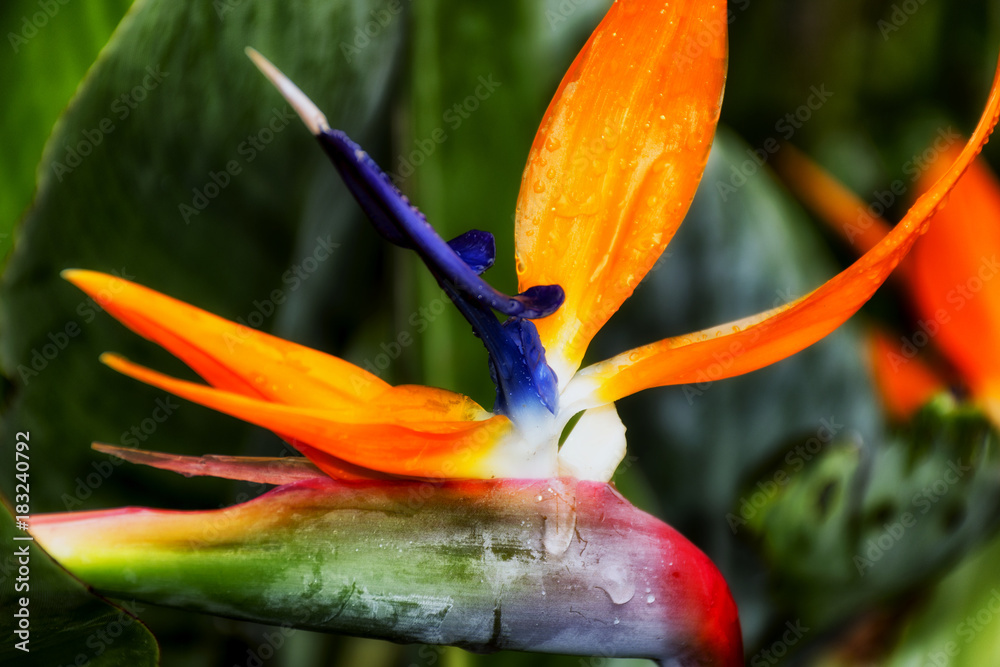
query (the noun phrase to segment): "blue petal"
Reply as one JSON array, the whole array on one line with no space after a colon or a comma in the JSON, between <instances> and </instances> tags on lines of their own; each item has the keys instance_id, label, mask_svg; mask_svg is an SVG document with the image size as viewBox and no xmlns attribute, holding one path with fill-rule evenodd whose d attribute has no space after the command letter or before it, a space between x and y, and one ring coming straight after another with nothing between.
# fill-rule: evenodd
<instances>
[{"instance_id":1,"label":"blue petal","mask_svg":"<svg viewBox=\"0 0 1000 667\"><path fill-rule=\"evenodd\" d=\"M447 242L448 244L459 256L478 276L494 265L496 254L496 243L492 233L476 230L471 230Z\"/></svg>"},{"instance_id":2,"label":"blue petal","mask_svg":"<svg viewBox=\"0 0 1000 667\"><path fill-rule=\"evenodd\" d=\"M556 374L546 363L542 346L535 327L531 321L512 317L502 324L490 309L480 303L461 294L448 282L439 279L439 283L472 326L475 333L483 342L488 351L491 377L497 388L497 396L493 411L498 414L505 414L517 421L520 415L530 418L539 404L555 415L558 408L558 391Z\"/></svg>"},{"instance_id":3,"label":"blue petal","mask_svg":"<svg viewBox=\"0 0 1000 667\"><path fill-rule=\"evenodd\" d=\"M562 305L564 294L562 288L556 285L535 287L513 297L500 293L479 277L453 248L439 237L426 219L392 183L388 177L362 149L339 130L324 130L317 137L347 185L380 234L392 243L415 249L437 278L446 280L462 293L508 316L533 319L550 315Z\"/></svg>"}]
</instances>

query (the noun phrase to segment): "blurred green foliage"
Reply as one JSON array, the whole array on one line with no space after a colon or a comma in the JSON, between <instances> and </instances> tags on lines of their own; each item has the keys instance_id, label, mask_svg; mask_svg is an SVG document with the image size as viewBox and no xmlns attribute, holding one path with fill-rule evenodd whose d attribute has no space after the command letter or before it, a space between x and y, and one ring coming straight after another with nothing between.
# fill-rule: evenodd
<instances>
[{"instance_id":1,"label":"blurred green foliage","mask_svg":"<svg viewBox=\"0 0 1000 667\"><path fill-rule=\"evenodd\" d=\"M109 348L168 372L185 373L177 362L101 314L57 274L69 265L117 272L231 319L259 317L263 329L371 366L407 331L415 342L378 371L392 382L425 382L465 392L488 406L491 392L483 349L413 258L378 242L298 121L261 135L285 106L242 54L252 44L298 82L332 120L370 150L447 237L475 227L497 234L498 261L487 277L503 289L514 286L511 227L521 168L538 121L560 77L608 4L607 0L515 0L511 2L348 0L286 4L241 0L136 2L119 26L129 4L15 1L0 8L5 43L0 68L7 100L0 115L5 158L0 177L0 255L8 254L0 288L0 357L4 373L0 456L9 461L14 431L29 429L41 455L31 509L45 511L138 504L178 508L214 507L244 499L262 489L115 465L87 448L92 439L124 444L131 427L140 428L142 447L182 453L276 454L285 450L276 438L194 405L183 404L163 423L141 430L162 394L99 366L96 355ZM951 665L998 662L995 629L976 633L967 644L958 626L988 606L998 581L989 509L995 505L995 436L964 409L933 408L904 430L884 423L865 367L862 322L855 322L817 346L767 370L706 386L661 389L621 403L633 462L616 479L627 496L683 530L721 566L739 601L750 663L780 642L786 625L808 617L812 630L785 651L803 662L914 664L957 642ZM822 161L866 200L898 179L911 183L905 165L947 125L968 133L982 107L1000 41L1000 4L992 0L949 3L945 0L732 0L731 58L720 140L689 218L659 266L594 343L593 360L634 345L740 317L802 295L850 259L836 240L824 237L762 168L744 165L770 137L789 140ZM901 502L949 447L982 449L974 485L956 487L933 524L942 534L910 532L913 545L893 551L891 574L852 577L837 558L854 554ZM267 665L580 665L579 659L508 655L472 656L461 651L329 637L293 632ZM165 665L247 664L267 641L269 628L154 609L142 613L163 645ZM780 469L792 477L745 529L728 521ZM877 298L869 315L906 327L905 312L891 290ZM337 247L307 278L287 276L325 242ZM784 457L818 437L823 449L791 471ZM806 120L788 121L817 89L833 93ZM480 84L480 76L499 83L473 110L457 110ZM732 185L741 168L745 182L724 198L718 184ZM287 299L279 308L266 303L275 289ZM76 167L71 152L93 143Z\"/></svg>"}]
</instances>

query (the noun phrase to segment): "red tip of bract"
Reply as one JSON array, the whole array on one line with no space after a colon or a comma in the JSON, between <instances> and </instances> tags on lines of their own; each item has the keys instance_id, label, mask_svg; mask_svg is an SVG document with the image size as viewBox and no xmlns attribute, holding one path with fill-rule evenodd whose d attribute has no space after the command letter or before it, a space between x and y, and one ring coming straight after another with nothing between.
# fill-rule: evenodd
<instances>
[{"instance_id":1,"label":"red tip of bract","mask_svg":"<svg viewBox=\"0 0 1000 667\"><path fill-rule=\"evenodd\" d=\"M662 577L673 580L676 603L668 605L667 623L686 630L690 635L692 644L691 663L716 667L736 667L744 664L742 634L737 607L727 583L715 564L700 550L668 525L663 524L663 543L669 545L669 553L663 554L668 560ZM683 569L676 567L681 559L687 563Z\"/></svg>"}]
</instances>

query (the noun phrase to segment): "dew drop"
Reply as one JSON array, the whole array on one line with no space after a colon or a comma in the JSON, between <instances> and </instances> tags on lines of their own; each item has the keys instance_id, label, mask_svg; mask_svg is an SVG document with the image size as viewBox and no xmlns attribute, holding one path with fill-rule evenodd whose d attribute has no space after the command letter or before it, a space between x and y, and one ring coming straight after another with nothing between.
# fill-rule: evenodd
<instances>
[{"instance_id":1,"label":"dew drop","mask_svg":"<svg viewBox=\"0 0 1000 667\"><path fill-rule=\"evenodd\" d=\"M534 182L532 188L534 192L539 194L545 192L545 183L540 180Z\"/></svg>"},{"instance_id":2,"label":"dew drop","mask_svg":"<svg viewBox=\"0 0 1000 667\"><path fill-rule=\"evenodd\" d=\"M652 604L655 600L655 596L651 594L647 596L646 600L647 604Z\"/></svg>"},{"instance_id":3,"label":"dew drop","mask_svg":"<svg viewBox=\"0 0 1000 667\"><path fill-rule=\"evenodd\" d=\"M702 145L702 138L700 134L696 132L693 132L688 134L686 141L686 145L687 149L691 151L695 151L700 149Z\"/></svg>"},{"instance_id":4,"label":"dew drop","mask_svg":"<svg viewBox=\"0 0 1000 667\"><path fill-rule=\"evenodd\" d=\"M548 151L554 151L558 150L561 145L561 143L558 138L554 137L549 137L545 144Z\"/></svg>"},{"instance_id":5,"label":"dew drop","mask_svg":"<svg viewBox=\"0 0 1000 667\"><path fill-rule=\"evenodd\" d=\"M617 605L622 605L628 603L634 596L636 591L634 585L629 579L629 574L626 569L619 567L610 568L605 574L606 580L595 586L604 591L612 602Z\"/></svg>"}]
</instances>

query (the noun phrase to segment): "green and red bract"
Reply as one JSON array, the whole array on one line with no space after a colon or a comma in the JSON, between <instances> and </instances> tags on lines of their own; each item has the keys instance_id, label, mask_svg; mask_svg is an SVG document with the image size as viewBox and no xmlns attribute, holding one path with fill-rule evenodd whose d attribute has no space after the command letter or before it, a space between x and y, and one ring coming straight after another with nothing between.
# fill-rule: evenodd
<instances>
[{"instance_id":1,"label":"green and red bract","mask_svg":"<svg viewBox=\"0 0 1000 667\"><path fill-rule=\"evenodd\" d=\"M230 508L203 512L181 512L134 508L47 515L34 519L33 534L61 564L103 593L252 621L386 638L396 641L459 645L478 652L510 649L582 655L647 657L673 665L742 665L742 648L736 607L721 574L704 554L668 525L634 507L608 484L567 479L423 482L339 481L319 476L279 487L254 500Z\"/></svg>"}]
</instances>

